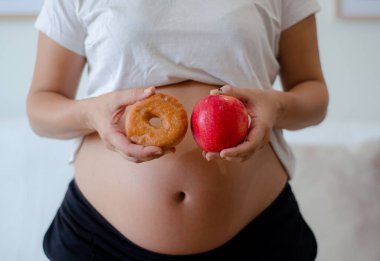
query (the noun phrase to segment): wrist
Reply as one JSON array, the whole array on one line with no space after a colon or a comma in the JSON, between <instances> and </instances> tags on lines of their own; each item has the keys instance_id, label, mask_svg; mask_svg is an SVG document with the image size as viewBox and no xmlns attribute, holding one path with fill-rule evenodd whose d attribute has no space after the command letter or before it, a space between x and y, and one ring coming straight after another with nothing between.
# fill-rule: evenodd
<instances>
[{"instance_id":1,"label":"wrist","mask_svg":"<svg viewBox=\"0 0 380 261\"><path fill-rule=\"evenodd\" d=\"M77 101L76 101L79 108L78 121L82 124L84 129L86 129L90 132L95 131L96 129L93 122L91 114L92 115L94 111L92 108L93 106L92 104L94 103L92 102L93 98L89 98Z\"/></svg>"},{"instance_id":2,"label":"wrist","mask_svg":"<svg viewBox=\"0 0 380 261\"><path fill-rule=\"evenodd\" d=\"M274 128L284 128L283 124L281 123L283 122L289 107L289 104L291 104L292 96L290 93L271 89L272 104L273 104L275 112L275 117Z\"/></svg>"}]
</instances>

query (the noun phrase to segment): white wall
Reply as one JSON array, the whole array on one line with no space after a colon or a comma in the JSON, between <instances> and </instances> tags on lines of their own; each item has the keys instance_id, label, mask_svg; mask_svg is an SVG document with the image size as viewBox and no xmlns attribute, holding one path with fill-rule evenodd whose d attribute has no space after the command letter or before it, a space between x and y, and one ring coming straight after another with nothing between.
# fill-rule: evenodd
<instances>
[{"instance_id":1,"label":"white wall","mask_svg":"<svg viewBox=\"0 0 380 261\"><path fill-rule=\"evenodd\" d=\"M35 54L36 42L36 33L33 29L33 23L32 19L16 19L12 20L3 18L0 21L0 88L1 92L0 101L0 118L5 117L12 117L23 116L25 111L25 98L31 80Z\"/></svg>"},{"instance_id":2,"label":"white wall","mask_svg":"<svg viewBox=\"0 0 380 261\"><path fill-rule=\"evenodd\" d=\"M329 0L320 0L323 9L318 18L321 57L324 71L331 94L331 105L330 109L329 120L334 121L360 121L364 123L380 123L380 101L379 103L380 92L380 20L374 21L363 21L341 20L334 18L333 1Z\"/></svg>"}]
</instances>

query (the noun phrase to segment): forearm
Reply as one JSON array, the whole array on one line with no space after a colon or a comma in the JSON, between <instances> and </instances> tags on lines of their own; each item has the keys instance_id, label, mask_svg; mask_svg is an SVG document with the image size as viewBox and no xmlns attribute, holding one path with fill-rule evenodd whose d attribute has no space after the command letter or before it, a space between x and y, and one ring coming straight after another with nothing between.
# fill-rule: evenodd
<instances>
[{"instance_id":1,"label":"forearm","mask_svg":"<svg viewBox=\"0 0 380 261\"><path fill-rule=\"evenodd\" d=\"M319 124L326 116L328 103L328 92L324 83L319 81L305 81L295 86L286 92L277 92L276 94L279 107L276 122L274 127L276 128L292 130L296 130Z\"/></svg>"},{"instance_id":2,"label":"forearm","mask_svg":"<svg viewBox=\"0 0 380 261\"><path fill-rule=\"evenodd\" d=\"M94 132L94 129L90 128L87 123L88 108L87 104L87 100L78 101L70 99L57 93L45 91L41 91L30 95L27 102L29 122L35 133L41 136L59 139L69 139L85 135Z\"/></svg>"}]
</instances>

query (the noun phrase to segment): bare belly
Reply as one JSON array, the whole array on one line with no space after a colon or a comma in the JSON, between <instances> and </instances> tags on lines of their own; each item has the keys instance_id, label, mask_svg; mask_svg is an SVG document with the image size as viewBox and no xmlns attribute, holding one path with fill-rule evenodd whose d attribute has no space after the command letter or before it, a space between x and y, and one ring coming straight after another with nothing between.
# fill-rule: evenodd
<instances>
[{"instance_id":1,"label":"bare belly","mask_svg":"<svg viewBox=\"0 0 380 261\"><path fill-rule=\"evenodd\" d=\"M177 147L176 153L167 155L159 159L139 164L127 161L116 153L106 149L96 133L86 137L78 153L75 165L75 178L81 191L89 201L114 227L135 244L152 251L168 254L187 254L204 252L217 247L228 241L261 212L275 199L285 185L287 178L285 171L275 154L270 144L258 152L248 161L241 163L219 160L208 162L201 156L201 151L195 143L189 129L184 140ZM158 91L176 96L184 105L189 117L196 102L217 86L188 81L174 85L158 87Z\"/></svg>"}]
</instances>

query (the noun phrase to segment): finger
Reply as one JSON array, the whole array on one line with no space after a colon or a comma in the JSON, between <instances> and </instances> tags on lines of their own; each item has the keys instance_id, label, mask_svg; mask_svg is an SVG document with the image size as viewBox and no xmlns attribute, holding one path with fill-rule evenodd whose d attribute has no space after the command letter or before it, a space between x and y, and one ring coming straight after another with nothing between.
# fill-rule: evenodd
<instances>
[{"instance_id":1,"label":"finger","mask_svg":"<svg viewBox=\"0 0 380 261\"><path fill-rule=\"evenodd\" d=\"M111 124L113 125L117 125L119 122L124 113L125 109L125 107L123 106L121 107L119 107L116 111L111 118Z\"/></svg>"},{"instance_id":2,"label":"finger","mask_svg":"<svg viewBox=\"0 0 380 261\"><path fill-rule=\"evenodd\" d=\"M106 144L108 148L121 154L125 158L134 162L138 161L139 162L150 160L161 157L166 154L173 153L177 150L174 147L172 148L163 149L159 147L155 146L144 146L132 143L125 135L122 129L116 127L116 128L110 130L105 139L106 140Z\"/></svg>"},{"instance_id":3,"label":"finger","mask_svg":"<svg viewBox=\"0 0 380 261\"><path fill-rule=\"evenodd\" d=\"M167 148L169 149L164 149L163 148L162 153L158 154L153 154L153 156L149 157L143 159L143 161L148 161L152 160L157 159L164 156L168 154L172 154L175 153L176 149L174 148Z\"/></svg>"},{"instance_id":4,"label":"finger","mask_svg":"<svg viewBox=\"0 0 380 261\"><path fill-rule=\"evenodd\" d=\"M243 157L251 154L255 152L260 142L264 137L264 135L262 131L261 131L257 128L251 128L249 131L248 135L246 137L245 141L234 147L222 150L220 154L223 158L234 157Z\"/></svg>"},{"instance_id":5,"label":"finger","mask_svg":"<svg viewBox=\"0 0 380 261\"><path fill-rule=\"evenodd\" d=\"M224 85L224 86L220 88L217 90L219 94L227 95L232 96L244 102L249 101L250 98L248 94L246 89L238 88L234 87L230 85Z\"/></svg>"},{"instance_id":6,"label":"finger","mask_svg":"<svg viewBox=\"0 0 380 261\"><path fill-rule=\"evenodd\" d=\"M222 158L233 158L244 157L250 154L254 153L256 146L253 142L249 141L246 141L240 144L235 147L222 150L221 153L220 152Z\"/></svg>"},{"instance_id":7,"label":"finger","mask_svg":"<svg viewBox=\"0 0 380 261\"><path fill-rule=\"evenodd\" d=\"M139 159L151 158L155 158L160 157L164 155L164 151L159 147L153 146L144 146L132 143L131 142L128 146L127 151L128 155Z\"/></svg>"},{"instance_id":8,"label":"finger","mask_svg":"<svg viewBox=\"0 0 380 261\"><path fill-rule=\"evenodd\" d=\"M213 95L219 95L223 94L223 92L221 88L217 88L219 89L214 89L210 91L210 94Z\"/></svg>"},{"instance_id":9,"label":"finger","mask_svg":"<svg viewBox=\"0 0 380 261\"><path fill-rule=\"evenodd\" d=\"M155 88L156 87L152 86L145 89L142 89L138 88L125 91L120 91L115 94L117 98L116 97L117 101L115 103L118 109L119 107L131 105L138 101L146 98L154 94L155 92Z\"/></svg>"},{"instance_id":10,"label":"finger","mask_svg":"<svg viewBox=\"0 0 380 261\"><path fill-rule=\"evenodd\" d=\"M244 156L246 157L227 157L223 159L225 160L233 162L243 162L247 160L248 158L248 156Z\"/></svg>"},{"instance_id":11,"label":"finger","mask_svg":"<svg viewBox=\"0 0 380 261\"><path fill-rule=\"evenodd\" d=\"M157 156L153 157L149 157L140 159L133 157L126 156L123 152L117 151L115 152L118 152L121 156L122 157L127 160L135 163L140 163L149 161L153 160L157 158Z\"/></svg>"},{"instance_id":12,"label":"finger","mask_svg":"<svg viewBox=\"0 0 380 261\"><path fill-rule=\"evenodd\" d=\"M165 155L175 153L175 148L169 148L161 151L161 153L158 153L148 154L148 156L139 158L135 157L130 157L126 156L124 157L136 163L146 162L149 161L160 158L161 157ZM150 146L151 147L157 148L158 147ZM143 147L146 148L148 147Z\"/></svg>"},{"instance_id":13,"label":"finger","mask_svg":"<svg viewBox=\"0 0 380 261\"><path fill-rule=\"evenodd\" d=\"M207 152L203 151L202 153L203 157L209 161L211 161L217 159L221 159L229 161L242 162L246 160L248 158L246 157L221 157L220 153L214 152Z\"/></svg>"},{"instance_id":14,"label":"finger","mask_svg":"<svg viewBox=\"0 0 380 261\"><path fill-rule=\"evenodd\" d=\"M123 158L134 163L140 163L141 161L133 157L130 157L124 154L123 152L115 150L115 152L116 152Z\"/></svg>"},{"instance_id":15,"label":"finger","mask_svg":"<svg viewBox=\"0 0 380 261\"><path fill-rule=\"evenodd\" d=\"M134 144L122 133L120 132L114 132L110 137L109 139L111 144L114 146L115 150L119 151L119 152L124 154L129 157L133 157L138 159L142 159L151 157L156 156L160 156L163 154L163 150L161 148L153 146L145 146Z\"/></svg>"},{"instance_id":16,"label":"finger","mask_svg":"<svg viewBox=\"0 0 380 261\"><path fill-rule=\"evenodd\" d=\"M223 158L234 157L241 157L239 158L249 157L257 151L264 148L267 143L268 145L269 139L269 132L264 131L258 132L251 131L250 134L244 142L240 144L235 147L226 149L222 151L220 153ZM254 133L253 135L251 134Z\"/></svg>"},{"instance_id":17,"label":"finger","mask_svg":"<svg viewBox=\"0 0 380 261\"><path fill-rule=\"evenodd\" d=\"M221 159L221 156L220 156L219 152L205 152L205 156L203 156L207 159L205 160L211 161L217 159Z\"/></svg>"}]
</instances>

